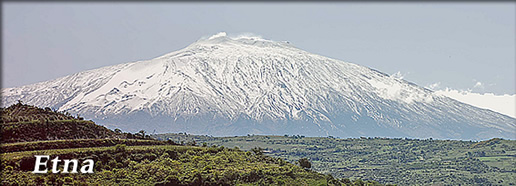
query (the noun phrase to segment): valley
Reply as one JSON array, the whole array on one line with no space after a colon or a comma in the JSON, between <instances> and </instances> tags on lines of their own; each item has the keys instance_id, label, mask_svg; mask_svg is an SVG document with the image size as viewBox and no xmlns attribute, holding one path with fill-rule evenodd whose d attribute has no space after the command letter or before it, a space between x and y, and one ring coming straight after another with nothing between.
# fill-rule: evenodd
<instances>
[{"instance_id":1,"label":"valley","mask_svg":"<svg viewBox=\"0 0 516 186\"><path fill-rule=\"evenodd\" d=\"M194 141L199 144L215 145L246 150L257 148L262 148L267 155L283 159L289 162L294 162L300 158L308 158L312 163L312 169L325 174L330 174L338 178L346 178L378 181L385 184L416 185L511 185L516 183L516 141L496 138L480 142L472 141L392 138L353 138L343 139L332 137L308 137L297 135L272 136L260 135L237 136L231 137L214 137L203 135L194 135L182 133L153 135L153 137L162 140L169 140L179 143L190 143Z\"/></svg>"}]
</instances>

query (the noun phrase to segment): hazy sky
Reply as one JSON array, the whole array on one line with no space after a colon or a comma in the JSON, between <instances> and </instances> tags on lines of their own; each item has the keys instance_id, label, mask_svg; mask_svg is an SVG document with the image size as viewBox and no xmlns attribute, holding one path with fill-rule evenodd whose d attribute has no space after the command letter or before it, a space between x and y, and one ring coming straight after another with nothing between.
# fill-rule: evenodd
<instances>
[{"instance_id":1,"label":"hazy sky","mask_svg":"<svg viewBox=\"0 0 516 186\"><path fill-rule=\"evenodd\" d=\"M253 33L267 39L289 42L297 47L313 53L362 65L391 74L400 71L406 80L425 86L437 83L442 88L447 87L483 93L515 94L515 48L516 36L515 13L516 7L514 2L496 3L472 3L468 2L446 3L413 3L397 2L379 3L337 2L315 3L237 3L233 2L217 3L167 3L163 2L143 3L99 3L95 2L69 3L62 2L46 3L25 2L21 3L9 2L3 3L2 28L2 87L12 87L45 81L86 70L116 64L149 59L183 48L202 37L224 31L231 35Z\"/></svg>"}]
</instances>

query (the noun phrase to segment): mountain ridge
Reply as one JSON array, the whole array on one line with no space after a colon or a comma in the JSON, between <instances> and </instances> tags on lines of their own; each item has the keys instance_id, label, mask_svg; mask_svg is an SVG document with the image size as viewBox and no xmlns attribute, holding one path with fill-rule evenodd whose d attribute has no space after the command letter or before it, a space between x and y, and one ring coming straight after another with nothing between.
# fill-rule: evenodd
<instances>
[{"instance_id":1,"label":"mountain ridge","mask_svg":"<svg viewBox=\"0 0 516 186\"><path fill-rule=\"evenodd\" d=\"M287 42L277 42L254 37L231 37L221 33L206 39L201 39L184 48L150 60L127 63L82 72L54 80L15 88L3 89L2 103L11 103L19 100L40 106L47 106L93 118L98 123L129 130L145 127L147 131L157 130L161 132L187 132L201 134L229 135L262 134L302 134L320 136L331 135L345 137L370 136L467 139L485 139L495 137L516 138L516 119L490 111L477 108L443 96L436 95L431 91L412 83L363 66L310 53L294 47Z\"/></svg>"}]
</instances>

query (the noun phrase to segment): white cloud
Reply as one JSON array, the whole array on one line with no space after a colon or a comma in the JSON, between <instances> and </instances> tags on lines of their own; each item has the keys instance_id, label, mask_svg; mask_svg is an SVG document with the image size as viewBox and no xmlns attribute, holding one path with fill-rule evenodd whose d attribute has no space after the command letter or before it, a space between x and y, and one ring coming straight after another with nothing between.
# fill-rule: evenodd
<instances>
[{"instance_id":1,"label":"white cloud","mask_svg":"<svg viewBox=\"0 0 516 186\"><path fill-rule=\"evenodd\" d=\"M477 82L476 83L473 87L474 88L479 88L483 89L484 87L484 85L480 82L479 81Z\"/></svg>"},{"instance_id":2,"label":"white cloud","mask_svg":"<svg viewBox=\"0 0 516 186\"><path fill-rule=\"evenodd\" d=\"M462 90L455 90L447 88L443 90L439 90L435 91L435 95L443 95L457 100L480 108L489 109L493 111L497 112L516 118L516 94L510 95L506 94L502 95L496 95L492 93L483 93L485 94L471 92L471 90L466 91Z\"/></svg>"},{"instance_id":3,"label":"white cloud","mask_svg":"<svg viewBox=\"0 0 516 186\"><path fill-rule=\"evenodd\" d=\"M407 74L410 74L408 73L403 74L399 71L389 76L399 79L403 79Z\"/></svg>"},{"instance_id":4,"label":"white cloud","mask_svg":"<svg viewBox=\"0 0 516 186\"><path fill-rule=\"evenodd\" d=\"M211 36L211 37L208 38L208 40L210 40L220 37L226 37L227 36L226 32L220 32L216 34Z\"/></svg>"},{"instance_id":5,"label":"white cloud","mask_svg":"<svg viewBox=\"0 0 516 186\"><path fill-rule=\"evenodd\" d=\"M223 37L229 38L234 40L243 39L247 39L262 40L266 40L260 35L259 35L247 32L238 34L228 34L225 32L220 32L216 34L209 36L205 36L201 37L198 41L203 41L210 40L218 38Z\"/></svg>"},{"instance_id":6,"label":"white cloud","mask_svg":"<svg viewBox=\"0 0 516 186\"><path fill-rule=\"evenodd\" d=\"M252 33L246 32L248 33L241 33L235 36L231 37L233 39L243 39L241 38L248 39L262 39L264 38L260 35L259 35Z\"/></svg>"},{"instance_id":7,"label":"white cloud","mask_svg":"<svg viewBox=\"0 0 516 186\"><path fill-rule=\"evenodd\" d=\"M426 86L424 87L431 90L437 90L435 89L439 88L441 83L440 82L436 82L438 83L434 83Z\"/></svg>"},{"instance_id":8,"label":"white cloud","mask_svg":"<svg viewBox=\"0 0 516 186\"><path fill-rule=\"evenodd\" d=\"M436 95L443 95L465 103L481 108L487 109L507 115L516 118L516 94L510 95L511 94L498 95L491 93L475 93L471 91L474 90L485 89L485 84L479 81L476 81L472 88L468 88L467 90L460 90L452 89L447 87L445 88L441 87L441 82L433 83L424 87L434 91Z\"/></svg>"}]
</instances>

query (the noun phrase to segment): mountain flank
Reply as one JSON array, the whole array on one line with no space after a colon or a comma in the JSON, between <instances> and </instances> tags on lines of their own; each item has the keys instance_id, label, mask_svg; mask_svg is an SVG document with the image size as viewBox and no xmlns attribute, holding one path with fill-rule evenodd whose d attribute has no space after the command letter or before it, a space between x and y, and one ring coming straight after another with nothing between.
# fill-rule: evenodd
<instances>
[{"instance_id":1,"label":"mountain flank","mask_svg":"<svg viewBox=\"0 0 516 186\"><path fill-rule=\"evenodd\" d=\"M483 140L498 137L516 140L516 119L496 112L475 107L435 93L415 84L360 65L342 61L304 51L287 42L272 41L256 37L230 37L222 33L205 39L201 39L182 49L149 60L126 63L81 72L57 79L19 87L2 89L2 104L10 105L19 100L41 107L47 107L74 114L79 114L109 128L135 132L142 130L161 132L183 132L221 136L259 134L354 137L398 137L448 139Z\"/></svg>"}]
</instances>

